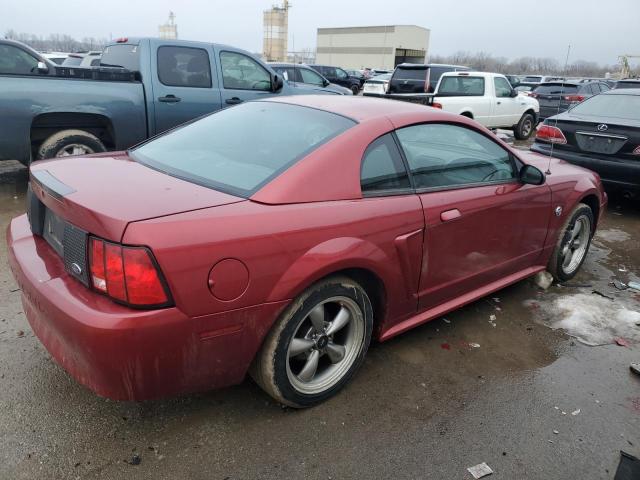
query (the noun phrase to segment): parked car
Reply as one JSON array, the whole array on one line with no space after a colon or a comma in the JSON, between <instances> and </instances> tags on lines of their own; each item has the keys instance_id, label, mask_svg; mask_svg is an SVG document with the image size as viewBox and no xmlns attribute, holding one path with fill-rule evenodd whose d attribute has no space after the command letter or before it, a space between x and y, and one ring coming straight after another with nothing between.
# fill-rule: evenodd
<instances>
[{"instance_id":1,"label":"parked car","mask_svg":"<svg viewBox=\"0 0 640 480\"><path fill-rule=\"evenodd\" d=\"M589 98L564 113L546 119L539 128L531 150L545 155L549 155L597 172L607 188L613 191L620 191L628 195L635 196L640 192L640 88L635 89L614 89Z\"/></svg>"},{"instance_id":2,"label":"parked car","mask_svg":"<svg viewBox=\"0 0 640 480\"><path fill-rule=\"evenodd\" d=\"M635 89L640 88L640 79L624 79L616 82L615 87L612 88L619 89L628 89L630 88Z\"/></svg>"},{"instance_id":3,"label":"parked car","mask_svg":"<svg viewBox=\"0 0 640 480\"><path fill-rule=\"evenodd\" d=\"M5 40L0 42L6 56L0 54L0 61L3 65L0 76L0 146L0 160L15 159L27 164L32 160L81 153L85 154L127 148L147 138L195 118L227 106L262 97L310 93L320 94L317 88L301 84L294 86L284 83L281 77L268 66L247 52L232 47L215 44L177 40L139 39L129 38L116 41L105 48L99 69L78 69L44 64L37 53ZM90 77L66 78L57 75L89 73Z\"/></svg>"},{"instance_id":4,"label":"parked car","mask_svg":"<svg viewBox=\"0 0 640 480\"><path fill-rule=\"evenodd\" d=\"M388 85L392 75L390 72L386 74L382 74L372 77L365 82L363 89L363 96L372 96L383 97L387 94Z\"/></svg>"},{"instance_id":5,"label":"parked car","mask_svg":"<svg viewBox=\"0 0 640 480\"><path fill-rule=\"evenodd\" d=\"M361 71L357 70L346 70L347 74L353 78L357 78L360 82L360 89L362 89L367 78Z\"/></svg>"},{"instance_id":6,"label":"parked car","mask_svg":"<svg viewBox=\"0 0 640 480\"><path fill-rule=\"evenodd\" d=\"M360 90L360 79L349 75L344 69L338 67L322 65L308 65L322 75L332 83L342 86L351 90L354 95L358 94Z\"/></svg>"},{"instance_id":7,"label":"parked car","mask_svg":"<svg viewBox=\"0 0 640 480\"><path fill-rule=\"evenodd\" d=\"M66 67L70 67L87 68L100 65L100 61L102 53L101 51L91 51L89 52L73 53L69 54L67 58L63 61L61 65Z\"/></svg>"},{"instance_id":8,"label":"parked car","mask_svg":"<svg viewBox=\"0 0 640 480\"><path fill-rule=\"evenodd\" d=\"M273 70L282 75L284 79L294 86L298 84L304 84L313 86L324 93L331 92L343 95L352 95L352 90L341 86L330 83L328 79L325 78L312 68L302 64L288 63L268 63Z\"/></svg>"},{"instance_id":9,"label":"parked car","mask_svg":"<svg viewBox=\"0 0 640 480\"><path fill-rule=\"evenodd\" d=\"M56 64L44 56L28 46L13 40L0 39L0 75L54 75ZM14 119L6 119L1 122L3 127ZM0 117L2 113L2 109L0 107ZM2 144L0 135L0 149ZM0 96L2 92L0 89Z\"/></svg>"},{"instance_id":10,"label":"parked car","mask_svg":"<svg viewBox=\"0 0 640 480\"><path fill-rule=\"evenodd\" d=\"M57 65L61 65L68 56L69 55L68 53L58 52L42 52L44 53L39 53L40 56L48 60Z\"/></svg>"},{"instance_id":11,"label":"parked car","mask_svg":"<svg viewBox=\"0 0 640 480\"><path fill-rule=\"evenodd\" d=\"M520 85L522 77L515 75L505 75L505 76L512 86L514 88L516 88Z\"/></svg>"},{"instance_id":12,"label":"parked car","mask_svg":"<svg viewBox=\"0 0 640 480\"><path fill-rule=\"evenodd\" d=\"M522 83L527 84L539 84L547 82L560 81L566 80L562 77L554 76L532 75L525 75L521 80Z\"/></svg>"},{"instance_id":13,"label":"parked car","mask_svg":"<svg viewBox=\"0 0 640 480\"><path fill-rule=\"evenodd\" d=\"M389 84L388 93L429 93L433 92L442 74L446 72L459 71L469 71L468 67L452 65L438 64L413 64L405 63L397 66L394 71Z\"/></svg>"},{"instance_id":14,"label":"parked car","mask_svg":"<svg viewBox=\"0 0 640 480\"><path fill-rule=\"evenodd\" d=\"M527 139L534 133L539 113L538 101L525 94L521 94L513 88L504 75L494 73L461 71L444 73L441 77L432 98L433 105L446 111L458 114L472 118L486 127L494 129L500 128L513 130L515 137L520 140Z\"/></svg>"},{"instance_id":15,"label":"parked car","mask_svg":"<svg viewBox=\"0 0 640 480\"><path fill-rule=\"evenodd\" d=\"M546 82L537 86L530 95L538 100L540 107L540 111L539 120L541 121L549 117L565 111L573 106L594 95L611 89L605 82L565 82Z\"/></svg>"},{"instance_id":16,"label":"parked car","mask_svg":"<svg viewBox=\"0 0 640 480\"><path fill-rule=\"evenodd\" d=\"M74 378L102 396L120 400L142 400L240 383L248 372L276 401L295 407L308 407L328 399L345 386L361 366L371 340L386 340L547 268L560 281L568 281L578 272L607 201L596 173L553 160L547 177L548 158L512 149L471 119L418 105L357 97L300 96L250 102L206 116L124 152L44 161L31 165L27 213L12 220L7 233L9 263L20 287L25 314L34 331L52 355Z\"/></svg>"}]
</instances>

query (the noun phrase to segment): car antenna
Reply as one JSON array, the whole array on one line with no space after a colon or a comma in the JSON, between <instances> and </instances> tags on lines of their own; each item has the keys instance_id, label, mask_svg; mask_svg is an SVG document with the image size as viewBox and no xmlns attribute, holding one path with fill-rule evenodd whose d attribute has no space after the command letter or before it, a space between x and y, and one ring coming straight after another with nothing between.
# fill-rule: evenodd
<instances>
[{"instance_id":1,"label":"car antenna","mask_svg":"<svg viewBox=\"0 0 640 480\"><path fill-rule=\"evenodd\" d=\"M560 111L560 105L562 102L562 98L564 93L566 77L568 66L569 57L570 55L571 46L569 43L567 51L564 68L563 69L563 75L560 92L560 99L558 103L556 116L555 117L555 123L554 128L558 129L557 128L558 120L557 116L559 115ZM550 167L553 153L554 143L555 142L551 142L551 146L550 150L548 166L545 174L550 176L551 172Z\"/></svg>"}]
</instances>

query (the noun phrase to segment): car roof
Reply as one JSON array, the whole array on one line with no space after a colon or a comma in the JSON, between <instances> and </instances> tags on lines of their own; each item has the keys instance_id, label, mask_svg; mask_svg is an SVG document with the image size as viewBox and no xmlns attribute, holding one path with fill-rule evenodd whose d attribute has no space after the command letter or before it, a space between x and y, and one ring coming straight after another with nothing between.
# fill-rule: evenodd
<instances>
[{"instance_id":1,"label":"car roof","mask_svg":"<svg viewBox=\"0 0 640 480\"><path fill-rule=\"evenodd\" d=\"M617 89L612 89L602 93L600 94L604 95L640 95L640 86L639 88Z\"/></svg>"},{"instance_id":2,"label":"car roof","mask_svg":"<svg viewBox=\"0 0 640 480\"><path fill-rule=\"evenodd\" d=\"M419 114L440 118L443 114L440 110L429 108L424 105L396 100L357 96L315 95L296 95L279 98L269 98L259 101L270 102L277 102L308 107L326 111L350 118L359 122L384 118L391 118L398 115Z\"/></svg>"},{"instance_id":3,"label":"car roof","mask_svg":"<svg viewBox=\"0 0 640 480\"><path fill-rule=\"evenodd\" d=\"M468 69L468 67L460 65L448 64L439 64L437 63L421 64L403 63L396 66L396 68L409 69L424 69L434 67L442 67L459 68L463 68Z\"/></svg>"}]
</instances>

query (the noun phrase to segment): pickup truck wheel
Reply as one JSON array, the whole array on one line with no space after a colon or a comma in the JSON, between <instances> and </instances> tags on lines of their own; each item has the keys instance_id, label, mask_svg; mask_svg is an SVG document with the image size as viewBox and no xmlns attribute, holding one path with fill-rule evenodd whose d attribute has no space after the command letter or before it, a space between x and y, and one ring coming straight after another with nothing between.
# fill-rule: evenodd
<instances>
[{"instance_id":1,"label":"pickup truck wheel","mask_svg":"<svg viewBox=\"0 0 640 480\"><path fill-rule=\"evenodd\" d=\"M576 275L585 259L589 249L593 233L594 217L591 208L585 204L579 203L568 217L561 230L556 245L549 262L548 266L548 270L558 282L568 281Z\"/></svg>"},{"instance_id":2,"label":"pickup truck wheel","mask_svg":"<svg viewBox=\"0 0 640 480\"><path fill-rule=\"evenodd\" d=\"M514 136L519 140L526 140L530 137L533 132L535 128L534 121L534 117L529 113L524 113L517 125L516 125L514 129Z\"/></svg>"},{"instance_id":3,"label":"pickup truck wheel","mask_svg":"<svg viewBox=\"0 0 640 480\"><path fill-rule=\"evenodd\" d=\"M336 276L315 284L293 300L274 325L268 335L250 370L251 376L268 394L281 403L296 408L310 407L335 395L351 378L362 364L370 342L373 328L373 316L371 303L364 289L348 277Z\"/></svg>"},{"instance_id":4,"label":"pickup truck wheel","mask_svg":"<svg viewBox=\"0 0 640 480\"><path fill-rule=\"evenodd\" d=\"M85 155L107 151L104 144L95 136L85 131L72 129L74 130L64 130L56 133L47 138L41 145L38 151L36 159L42 159L75 155Z\"/></svg>"},{"instance_id":5,"label":"pickup truck wheel","mask_svg":"<svg viewBox=\"0 0 640 480\"><path fill-rule=\"evenodd\" d=\"M351 86L351 90L353 94L354 95L358 95L360 90L359 86L357 85L353 85Z\"/></svg>"}]
</instances>

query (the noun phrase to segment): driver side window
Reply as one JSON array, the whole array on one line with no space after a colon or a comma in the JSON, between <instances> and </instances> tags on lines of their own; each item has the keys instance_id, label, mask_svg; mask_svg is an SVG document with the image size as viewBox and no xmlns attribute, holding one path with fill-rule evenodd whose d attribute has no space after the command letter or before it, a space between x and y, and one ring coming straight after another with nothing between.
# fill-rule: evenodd
<instances>
[{"instance_id":1,"label":"driver side window","mask_svg":"<svg viewBox=\"0 0 640 480\"><path fill-rule=\"evenodd\" d=\"M26 52L16 47L9 45L0 45L0 74L9 74L24 75L37 74L38 59L30 55Z\"/></svg>"},{"instance_id":2,"label":"driver side window","mask_svg":"<svg viewBox=\"0 0 640 480\"><path fill-rule=\"evenodd\" d=\"M229 89L271 91L271 77L266 69L265 69L255 60L245 55L235 52L222 51L220 57L224 88Z\"/></svg>"},{"instance_id":3,"label":"driver side window","mask_svg":"<svg viewBox=\"0 0 640 480\"><path fill-rule=\"evenodd\" d=\"M499 77L495 77L494 80L495 89L496 93L496 97L510 97L512 90L510 83L504 78Z\"/></svg>"},{"instance_id":4,"label":"driver side window","mask_svg":"<svg viewBox=\"0 0 640 480\"><path fill-rule=\"evenodd\" d=\"M510 153L485 136L469 128L450 124L421 124L403 128L396 131L399 141L407 159L416 188L442 188L478 184L509 181L516 178L516 171Z\"/></svg>"},{"instance_id":5,"label":"driver side window","mask_svg":"<svg viewBox=\"0 0 640 480\"><path fill-rule=\"evenodd\" d=\"M324 80L321 76L310 69L304 68L300 68L299 71L301 75L303 83L311 84L320 86L324 86Z\"/></svg>"}]
</instances>

